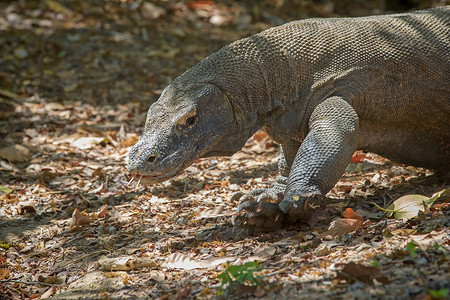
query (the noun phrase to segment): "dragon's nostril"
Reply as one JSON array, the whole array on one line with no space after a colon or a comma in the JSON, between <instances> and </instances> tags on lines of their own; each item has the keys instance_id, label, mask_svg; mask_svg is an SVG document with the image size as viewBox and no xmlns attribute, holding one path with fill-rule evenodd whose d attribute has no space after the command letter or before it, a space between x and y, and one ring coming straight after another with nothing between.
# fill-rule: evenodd
<instances>
[{"instance_id":1,"label":"dragon's nostril","mask_svg":"<svg viewBox=\"0 0 450 300\"><path fill-rule=\"evenodd\" d=\"M147 160L149 163L153 163L155 161L156 157L154 154L152 155L150 155Z\"/></svg>"}]
</instances>

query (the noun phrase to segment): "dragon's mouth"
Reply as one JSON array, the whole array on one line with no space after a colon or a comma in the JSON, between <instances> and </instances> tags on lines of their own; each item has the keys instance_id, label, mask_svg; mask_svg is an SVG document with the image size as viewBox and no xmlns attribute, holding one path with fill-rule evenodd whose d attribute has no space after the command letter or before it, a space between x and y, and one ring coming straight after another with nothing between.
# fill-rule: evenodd
<instances>
[{"instance_id":1,"label":"dragon's mouth","mask_svg":"<svg viewBox=\"0 0 450 300\"><path fill-rule=\"evenodd\" d=\"M160 173L150 175L142 174L137 173L133 175L130 181L127 185L129 185L138 177L138 181L137 185L138 187L141 182L146 185L147 185L160 183L168 180L182 173L183 169L177 169L170 172L164 174Z\"/></svg>"},{"instance_id":2,"label":"dragon's mouth","mask_svg":"<svg viewBox=\"0 0 450 300\"><path fill-rule=\"evenodd\" d=\"M142 182L144 185L148 185L160 183L168 180L174 177L183 173L184 169L193 163L198 158L208 151L209 146L211 145L211 141L209 140L198 147L194 149L186 149L178 150L161 162L165 165L177 166L171 170L167 172L161 172L153 171L148 173L140 171L135 172L131 173L132 177L126 186L130 186L137 178L137 183L135 187L138 187ZM196 153L196 155L186 156L180 160L172 159L175 157L180 157L182 153Z\"/></svg>"},{"instance_id":3,"label":"dragon's mouth","mask_svg":"<svg viewBox=\"0 0 450 300\"><path fill-rule=\"evenodd\" d=\"M173 165L179 166L167 172L153 172L152 174L138 173L140 172L133 173L131 179L127 185L128 187L137 177L138 181L135 187L138 187L141 182L145 185L157 184L168 180L182 173L184 170L190 163L188 163L189 159L185 158L182 162L173 163Z\"/></svg>"}]
</instances>

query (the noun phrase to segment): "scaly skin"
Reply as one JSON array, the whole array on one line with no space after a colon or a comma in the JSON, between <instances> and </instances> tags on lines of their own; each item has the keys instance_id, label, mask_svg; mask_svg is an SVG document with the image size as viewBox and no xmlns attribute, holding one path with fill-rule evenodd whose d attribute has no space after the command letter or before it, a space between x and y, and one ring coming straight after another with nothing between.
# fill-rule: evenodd
<instances>
[{"instance_id":1,"label":"scaly skin","mask_svg":"<svg viewBox=\"0 0 450 300\"><path fill-rule=\"evenodd\" d=\"M280 177L273 189L253 192L242 197L238 210L242 215L235 220L236 224L266 230L280 227L285 221L294 222L301 218L309 202L323 197L338 181L356 149L371 151L399 162L441 170L448 172L450 165L450 139L450 6L412 13L361 18L313 19L288 23L235 42L206 58L180 76L164 90L159 100L150 107L143 136L130 152L128 168L132 174L146 175L152 182L160 182L177 175L198 158L215 155L231 155L241 149L247 139L257 130L262 128L281 144L284 156L280 163Z\"/></svg>"}]
</instances>

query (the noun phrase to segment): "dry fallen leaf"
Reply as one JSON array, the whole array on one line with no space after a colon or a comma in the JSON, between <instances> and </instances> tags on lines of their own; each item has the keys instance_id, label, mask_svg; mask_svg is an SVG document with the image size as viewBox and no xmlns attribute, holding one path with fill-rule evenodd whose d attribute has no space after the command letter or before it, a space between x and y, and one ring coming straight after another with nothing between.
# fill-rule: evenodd
<instances>
[{"instance_id":1,"label":"dry fallen leaf","mask_svg":"<svg viewBox=\"0 0 450 300\"><path fill-rule=\"evenodd\" d=\"M74 225L77 226L86 226L90 225L91 221L91 219L87 216L81 213L78 208L76 209L75 209L72 216L74 221Z\"/></svg>"},{"instance_id":2,"label":"dry fallen leaf","mask_svg":"<svg viewBox=\"0 0 450 300\"><path fill-rule=\"evenodd\" d=\"M343 279L349 282L354 282L355 280L363 282L369 284L373 284L374 279L380 282L385 284L389 282L388 278L384 275L381 272L378 268L370 266L366 266L352 262L347 263L342 270L337 272L337 279Z\"/></svg>"},{"instance_id":3,"label":"dry fallen leaf","mask_svg":"<svg viewBox=\"0 0 450 300\"><path fill-rule=\"evenodd\" d=\"M83 150L92 148L96 145L106 140L102 137L83 137L78 139L77 139L72 142L72 146L76 147Z\"/></svg>"},{"instance_id":4,"label":"dry fallen leaf","mask_svg":"<svg viewBox=\"0 0 450 300\"><path fill-rule=\"evenodd\" d=\"M366 159L367 155L366 153L360 152L355 152L352 157L351 160L351 161L355 163L362 162Z\"/></svg>"},{"instance_id":5,"label":"dry fallen leaf","mask_svg":"<svg viewBox=\"0 0 450 300\"><path fill-rule=\"evenodd\" d=\"M320 238L324 238L330 236L333 238L338 236L358 230L362 227L363 222L363 218L354 212L351 208L347 208L343 215L346 219L339 219L331 222L329 227L327 231L319 235Z\"/></svg>"},{"instance_id":6,"label":"dry fallen leaf","mask_svg":"<svg viewBox=\"0 0 450 300\"><path fill-rule=\"evenodd\" d=\"M390 232L393 236L408 236L416 233L418 231L414 229L397 229Z\"/></svg>"},{"instance_id":7,"label":"dry fallen leaf","mask_svg":"<svg viewBox=\"0 0 450 300\"><path fill-rule=\"evenodd\" d=\"M249 261L264 261L268 259L269 257L273 256L276 252L276 248L274 247L267 246L263 246L254 250L254 254L246 259Z\"/></svg>"},{"instance_id":8,"label":"dry fallen leaf","mask_svg":"<svg viewBox=\"0 0 450 300\"><path fill-rule=\"evenodd\" d=\"M262 131L260 131L256 132L253 136L253 137L257 142L261 142L267 138L268 138L268 134L267 133Z\"/></svg>"},{"instance_id":9,"label":"dry fallen leaf","mask_svg":"<svg viewBox=\"0 0 450 300\"><path fill-rule=\"evenodd\" d=\"M47 299L53 296L56 292L56 288L57 287L53 286L51 287L45 292L40 296L40 299Z\"/></svg>"},{"instance_id":10,"label":"dry fallen leaf","mask_svg":"<svg viewBox=\"0 0 450 300\"><path fill-rule=\"evenodd\" d=\"M187 270L202 268L211 268L226 262L231 262L235 261L238 257L222 257L206 260L198 260L194 259L191 255L187 254L179 253L173 253L168 257L164 266L171 268L177 268Z\"/></svg>"},{"instance_id":11,"label":"dry fallen leaf","mask_svg":"<svg viewBox=\"0 0 450 300\"><path fill-rule=\"evenodd\" d=\"M328 236L335 237L357 230L361 228L361 224L358 220L352 219L339 219L330 223L330 225L327 231L319 235L320 238L324 238Z\"/></svg>"},{"instance_id":12,"label":"dry fallen leaf","mask_svg":"<svg viewBox=\"0 0 450 300\"><path fill-rule=\"evenodd\" d=\"M122 147L130 147L137 143L139 139L139 138L136 134L129 136L128 138L120 143Z\"/></svg>"},{"instance_id":13,"label":"dry fallen leaf","mask_svg":"<svg viewBox=\"0 0 450 300\"><path fill-rule=\"evenodd\" d=\"M98 215L99 218L107 218L111 217L111 215L108 210L108 206L109 205L105 204L100 208L100 211Z\"/></svg>"},{"instance_id":14,"label":"dry fallen leaf","mask_svg":"<svg viewBox=\"0 0 450 300\"><path fill-rule=\"evenodd\" d=\"M13 190L13 189L10 188L2 185L0 185L0 192L4 192L2 193L8 194L14 191Z\"/></svg>"},{"instance_id":15,"label":"dry fallen leaf","mask_svg":"<svg viewBox=\"0 0 450 300\"><path fill-rule=\"evenodd\" d=\"M9 278L10 274L9 270L8 269L0 268L0 280L3 280Z\"/></svg>"},{"instance_id":16,"label":"dry fallen leaf","mask_svg":"<svg viewBox=\"0 0 450 300\"><path fill-rule=\"evenodd\" d=\"M192 291L192 287L193 286L190 285L186 286L177 292L176 299L178 300L191 298L188 296L190 296Z\"/></svg>"},{"instance_id":17,"label":"dry fallen leaf","mask_svg":"<svg viewBox=\"0 0 450 300\"><path fill-rule=\"evenodd\" d=\"M254 296L259 298L264 296L266 291L265 291L264 287L263 287L260 285L259 284L256 288L256 289L253 295L254 295Z\"/></svg>"},{"instance_id":18,"label":"dry fallen leaf","mask_svg":"<svg viewBox=\"0 0 450 300\"><path fill-rule=\"evenodd\" d=\"M344 218L349 219L353 219L358 220L361 224L362 225L364 221L364 219L356 213L353 209L349 208L347 208L345 212L343 214Z\"/></svg>"},{"instance_id":19,"label":"dry fallen leaf","mask_svg":"<svg viewBox=\"0 0 450 300\"><path fill-rule=\"evenodd\" d=\"M103 270L114 271L127 271L145 267L148 268L154 268L158 266L155 260L147 257L123 256L121 257L112 257L114 258L103 257L98 260L99 265Z\"/></svg>"},{"instance_id":20,"label":"dry fallen leaf","mask_svg":"<svg viewBox=\"0 0 450 300\"><path fill-rule=\"evenodd\" d=\"M447 233L445 229L438 232L436 231L432 231L426 234L418 235L411 235L409 236L412 241L416 244L423 250L435 244L439 245L444 243L449 238Z\"/></svg>"},{"instance_id":21,"label":"dry fallen leaf","mask_svg":"<svg viewBox=\"0 0 450 300\"><path fill-rule=\"evenodd\" d=\"M25 162L29 160L30 158L30 151L25 147L17 144L12 146L0 149L0 157L7 160L11 162Z\"/></svg>"},{"instance_id":22,"label":"dry fallen leaf","mask_svg":"<svg viewBox=\"0 0 450 300\"><path fill-rule=\"evenodd\" d=\"M53 10L54 12L68 15L72 15L74 14L72 10L64 6L58 2L53 0L45 0L45 4L49 7L49 9Z\"/></svg>"},{"instance_id":23,"label":"dry fallen leaf","mask_svg":"<svg viewBox=\"0 0 450 300\"><path fill-rule=\"evenodd\" d=\"M19 208L19 212L20 214L24 214L28 213L31 214L35 214L36 212L36 210L35 205L33 201L26 201L28 202L24 202L20 203Z\"/></svg>"},{"instance_id":24,"label":"dry fallen leaf","mask_svg":"<svg viewBox=\"0 0 450 300\"><path fill-rule=\"evenodd\" d=\"M218 206L220 207L216 207L209 209L201 210L192 220L196 220L208 218L213 218L231 216L235 215L237 213L233 210L227 209L227 207L225 206Z\"/></svg>"},{"instance_id":25,"label":"dry fallen leaf","mask_svg":"<svg viewBox=\"0 0 450 300\"><path fill-rule=\"evenodd\" d=\"M422 195L414 194L406 195L401 197L396 200L390 205L386 209L379 207L376 203L371 203L380 209L386 212L388 217L394 216L397 219L401 219L406 220L417 216L420 211L424 212L428 211L430 206L440 197L447 197L450 192L449 189L445 189L436 193L431 197L427 197Z\"/></svg>"}]
</instances>

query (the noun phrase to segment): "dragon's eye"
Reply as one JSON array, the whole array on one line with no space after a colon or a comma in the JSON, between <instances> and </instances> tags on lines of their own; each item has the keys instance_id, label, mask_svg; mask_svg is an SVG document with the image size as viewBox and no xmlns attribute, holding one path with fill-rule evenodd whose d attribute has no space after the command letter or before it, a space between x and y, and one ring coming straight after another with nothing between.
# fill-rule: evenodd
<instances>
[{"instance_id":1,"label":"dragon's eye","mask_svg":"<svg viewBox=\"0 0 450 300\"><path fill-rule=\"evenodd\" d=\"M189 112L179 119L176 123L176 125L184 127L192 128L195 124L197 121L196 108L195 108Z\"/></svg>"},{"instance_id":2,"label":"dragon's eye","mask_svg":"<svg viewBox=\"0 0 450 300\"><path fill-rule=\"evenodd\" d=\"M196 117L194 116L190 116L192 117L188 117L185 122L185 124L189 126L193 126L194 125L196 121Z\"/></svg>"}]
</instances>

